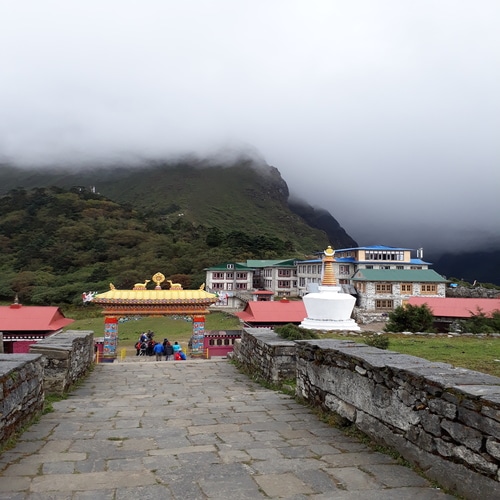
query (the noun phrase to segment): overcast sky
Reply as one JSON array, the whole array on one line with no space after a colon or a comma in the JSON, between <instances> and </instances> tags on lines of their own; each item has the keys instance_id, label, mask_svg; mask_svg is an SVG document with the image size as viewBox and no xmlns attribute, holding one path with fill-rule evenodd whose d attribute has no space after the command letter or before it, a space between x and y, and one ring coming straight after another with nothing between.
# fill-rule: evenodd
<instances>
[{"instance_id":1,"label":"overcast sky","mask_svg":"<svg viewBox=\"0 0 500 500\"><path fill-rule=\"evenodd\" d=\"M0 0L0 160L38 166L59 162L128 160L143 157L157 158L192 152L204 155L223 149L254 150L279 170L293 192L312 204L327 209L359 244L423 247L429 251L500 243L500 1L496 0L135 0Z\"/></svg>"}]
</instances>

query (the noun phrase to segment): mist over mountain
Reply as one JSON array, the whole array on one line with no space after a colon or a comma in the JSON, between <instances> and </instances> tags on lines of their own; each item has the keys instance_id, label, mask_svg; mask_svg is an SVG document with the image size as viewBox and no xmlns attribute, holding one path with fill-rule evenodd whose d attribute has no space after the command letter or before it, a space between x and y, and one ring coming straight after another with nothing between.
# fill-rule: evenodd
<instances>
[{"instance_id":1,"label":"mist over mountain","mask_svg":"<svg viewBox=\"0 0 500 500\"><path fill-rule=\"evenodd\" d=\"M409 246L399 239L399 233L396 229L391 241L381 241L366 237L357 242L330 212L298 197L290 194L287 183L278 170L258 158L250 158L244 155L238 158L229 155L226 159L204 159L189 157L170 162L152 161L133 164L108 165L90 164L80 168L59 166L42 168L21 168L10 165L0 165L0 197L12 189L56 186L67 189L79 186L83 189L92 190L112 200L146 212L155 213L168 220L183 219L192 223L217 228L224 232L241 231L294 240L294 246L305 254L323 250L326 245L343 248L361 245L383 244L391 246ZM435 270L441 274L467 280L500 284L500 250L494 246L478 252L445 252L434 249L426 252L425 260L432 262ZM377 234L376 228L370 228L369 235Z\"/></svg>"},{"instance_id":2,"label":"mist over mountain","mask_svg":"<svg viewBox=\"0 0 500 500\"><path fill-rule=\"evenodd\" d=\"M202 160L190 157L173 162L148 162L141 165L108 166L104 168L98 165L70 169L64 167L37 169L21 168L5 165L0 167L1 195L17 187L28 188L54 186L68 189L77 186L92 190L116 202L125 203L144 211L152 211L168 218L182 218L196 224L215 227L228 231L242 231L276 236L300 242L299 248L308 253L320 250L329 244L337 248L356 245L355 241L330 213L314 208L304 201L291 200L287 184L277 169L246 157L224 161L218 161L214 159Z\"/></svg>"}]
</instances>

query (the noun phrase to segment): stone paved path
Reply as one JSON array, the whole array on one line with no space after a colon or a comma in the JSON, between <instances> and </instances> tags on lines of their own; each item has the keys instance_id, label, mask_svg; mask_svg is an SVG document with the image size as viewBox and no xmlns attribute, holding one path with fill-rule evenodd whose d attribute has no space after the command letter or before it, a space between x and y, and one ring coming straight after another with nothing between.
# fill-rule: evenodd
<instances>
[{"instance_id":1,"label":"stone paved path","mask_svg":"<svg viewBox=\"0 0 500 500\"><path fill-rule=\"evenodd\" d=\"M452 499L410 470L398 465L388 456L373 452L365 446L320 422L314 414L288 396L263 388L238 372L227 360L161 362L150 361L99 364L88 379L66 400L54 404L55 411L44 416L24 433L16 447L0 455L0 499L25 499L119 500L132 499L257 499L272 498L357 500Z\"/></svg>"}]
</instances>

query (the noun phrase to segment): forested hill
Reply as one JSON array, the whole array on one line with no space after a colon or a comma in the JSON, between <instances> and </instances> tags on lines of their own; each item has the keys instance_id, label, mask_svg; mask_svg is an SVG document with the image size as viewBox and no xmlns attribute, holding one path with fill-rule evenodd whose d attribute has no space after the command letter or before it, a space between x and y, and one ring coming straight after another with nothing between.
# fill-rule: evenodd
<instances>
[{"instance_id":1,"label":"forested hill","mask_svg":"<svg viewBox=\"0 0 500 500\"><path fill-rule=\"evenodd\" d=\"M96 192L118 203L128 203L137 209L172 219L181 214L183 218L196 225L218 228L224 232L241 231L249 234L291 239L296 250L308 252L329 243L335 248L356 246L356 243L327 211L316 209L304 202L290 202L288 186L276 168L257 163L251 160L243 160L227 166L195 160L173 163L151 163L135 167L88 167L84 169L22 169L0 165L0 195L6 194L9 189L56 186L68 189L78 186L88 189L95 186Z\"/></svg>"},{"instance_id":2,"label":"forested hill","mask_svg":"<svg viewBox=\"0 0 500 500\"><path fill-rule=\"evenodd\" d=\"M309 257L329 244L337 248L357 245L330 215L301 204L299 215L288 206L288 188L278 171L270 167L258 170L246 162L230 167L195 168L191 165L152 165L141 169L123 168L77 171L32 171L0 167L0 184L5 190L0 198L0 247L3 253L0 268L0 300L11 300L16 292L23 303L42 304L80 301L82 291L108 289L110 282L125 289L159 271L188 287L198 287L205 279L204 268L221 262L233 260Z\"/></svg>"}]
</instances>

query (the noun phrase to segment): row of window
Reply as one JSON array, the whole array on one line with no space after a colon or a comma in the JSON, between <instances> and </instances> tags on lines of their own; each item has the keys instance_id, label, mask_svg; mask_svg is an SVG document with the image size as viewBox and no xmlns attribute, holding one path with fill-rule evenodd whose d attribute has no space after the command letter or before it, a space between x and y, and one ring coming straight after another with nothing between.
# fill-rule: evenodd
<instances>
[{"instance_id":1,"label":"row of window","mask_svg":"<svg viewBox=\"0 0 500 500\"><path fill-rule=\"evenodd\" d=\"M212 279L234 279L235 275L235 273L231 272L213 272L212 275ZM248 277L248 273L246 272L237 272L236 275L236 279L242 279L246 280Z\"/></svg>"},{"instance_id":2,"label":"row of window","mask_svg":"<svg viewBox=\"0 0 500 500\"><path fill-rule=\"evenodd\" d=\"M392 293L393 289L393 284L387 283L377 283L375 287L376 293L387 294ZM437 284L420 284L420 294L437 294ZM413 294L413 283L400 283L400 294Z\"/></svg>"},{"instance_id":3,"label":"row of window","mask_svg":"<svg viewBox=\"0 0 500 500\"><path fill-rule=\"evenodd\" d=\"M400 294L405 295L405 294L412 295L414 291L414 286L419 286L421 294L430 294L434 295L438 293L438 284L422 284L418 285L413 283L399 283L400 290ZM393 294L393 287L397 285L390 283L376 283L375 288L375 292L381 294ZM355 287L358 291L362 293L366 293L367 283L363 282L355 282Z\"/></svg>"},{"instance_id":4,"label":"row of window","mask_svg":"<svg viewBox=\"0 0 500 500\"><path fill-rule=\"evenodd\" d=\"M404 261L404 251L365 251L365 260L377 260Z\"/></svg>"},{"instance_id":5,"label":"row of window","mask_svg":"<svg viewBox=\"0 0 500 500\"><path fill-rule=\"evenodd\" d=\"M211 286L212 290L233 290L233 283L213 282ZM235 283L234 285L234 289L237 290L247 290L248 288L248 283L244 282L242 283Z\"/></svg>"}]
</instances>

